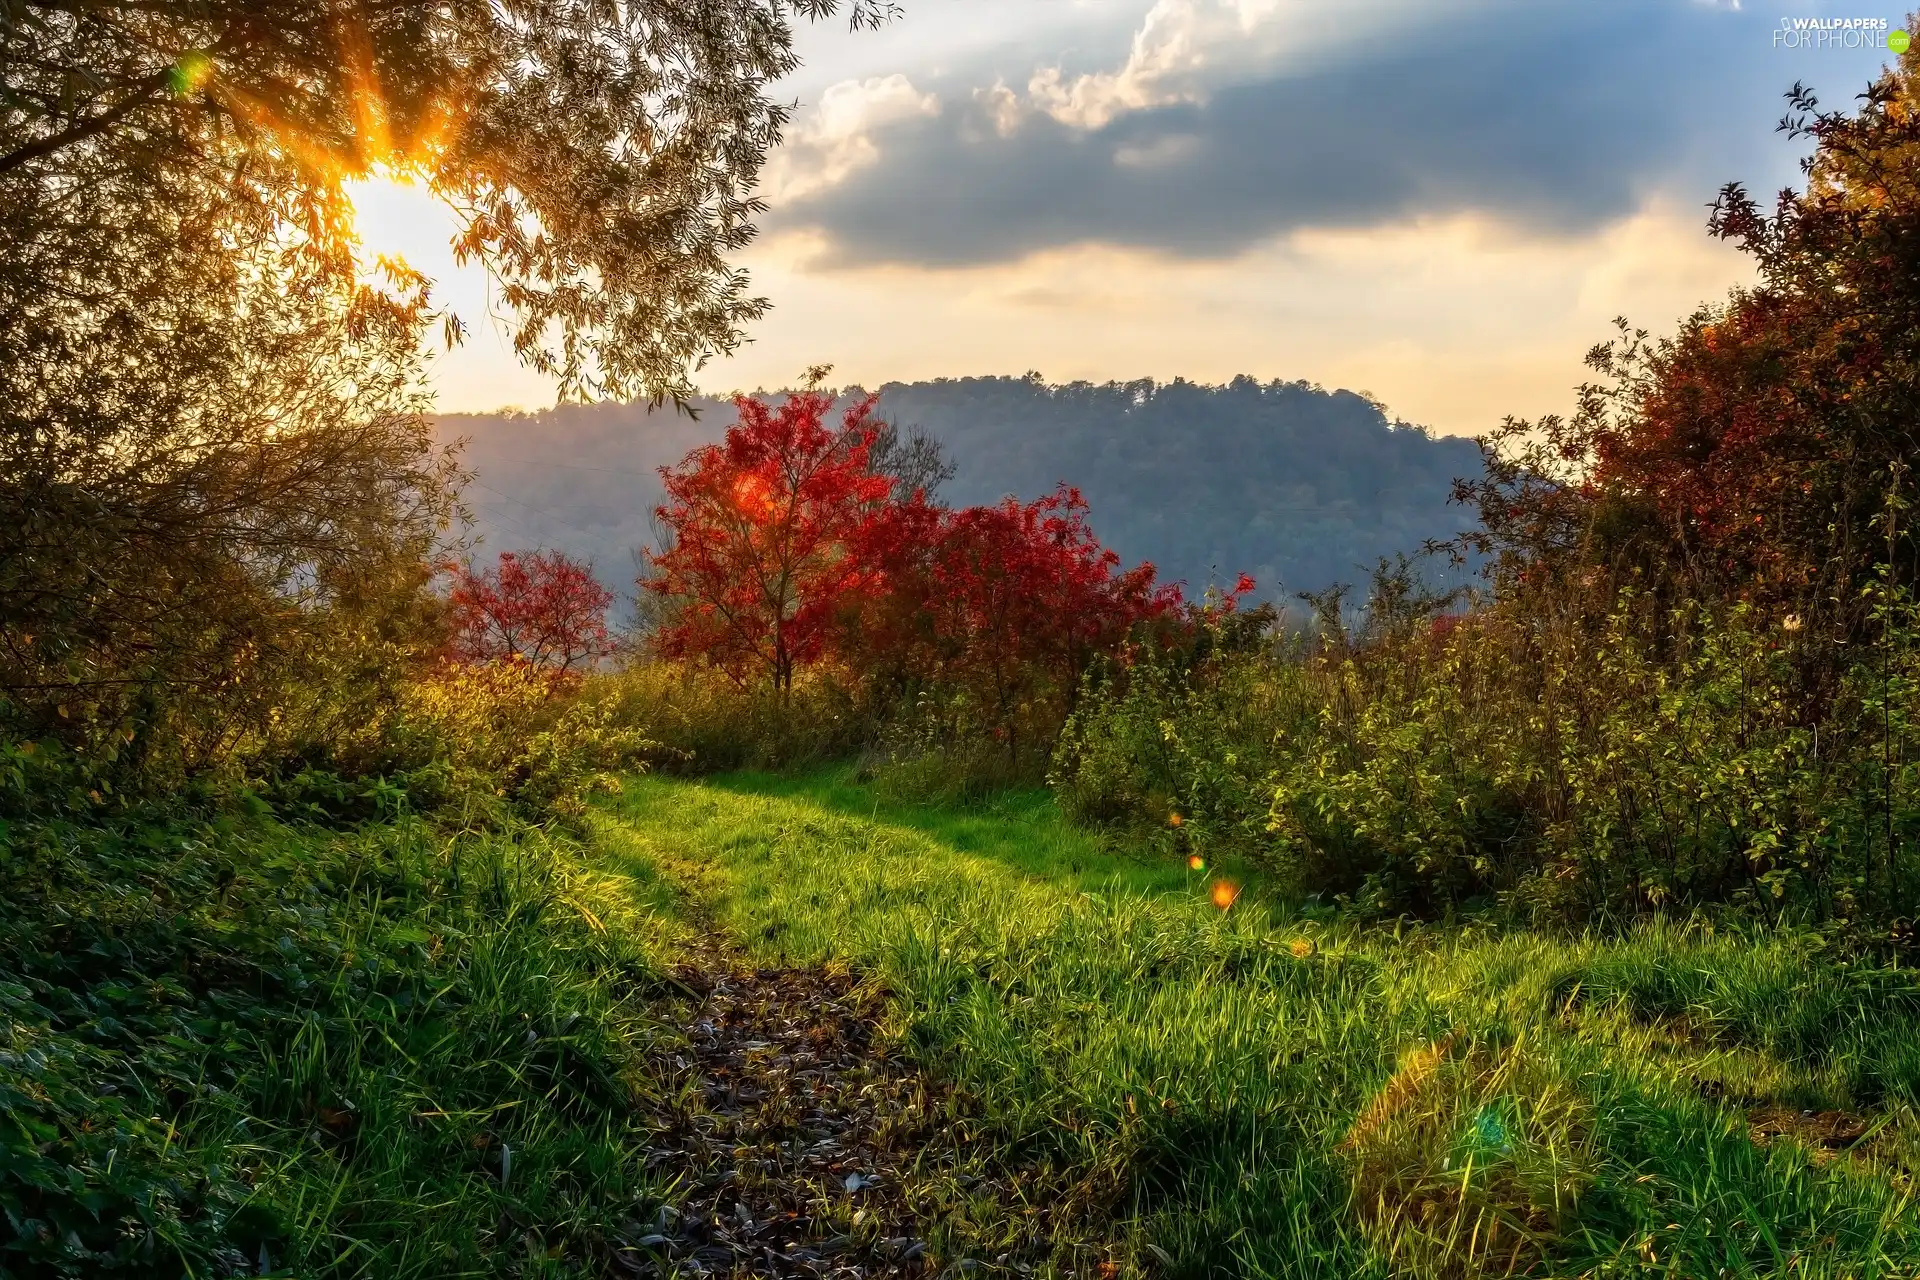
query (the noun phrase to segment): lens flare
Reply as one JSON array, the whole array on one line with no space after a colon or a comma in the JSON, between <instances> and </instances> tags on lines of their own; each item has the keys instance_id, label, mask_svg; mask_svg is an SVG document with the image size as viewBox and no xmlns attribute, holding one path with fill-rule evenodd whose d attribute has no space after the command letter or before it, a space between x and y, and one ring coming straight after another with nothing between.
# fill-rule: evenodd
<instances>
[{"instance_id":1,"label":"lens flare","mask_svg":"<svg viewBox=\"0 0 1920 1280\"><path fill-rule=\"evenodd\" d=\"M1225 911L1234 905L1240 892L1240 886L1225 879L1214 882L1211 892L1211 902L1220 910Z\"/></svg>"},{"instance_id":2,"label":"lens flare","mask_svg":"<svg viewBox=\"0 0 1920 1280\"><path fill-rule=\"evenodd\" d=\"M183 53L168 71L168 90L176 97L186 96L200 89L212 76L216 68L213 58L203 51L196 50Z\"/></svg>"},{"instance_id":3,"label":"lens flare","mask_svg":"<svg viewBox=\"0 0 1920 1280\"><path fill-rule=\"evenodd\" d=\"M763 477L749 473L741 476L734 484L733 497L736 507L751 519L764 519L772 510L774 503L771 487Z\"/></svg>"},{"instance_id":4,"label":"lens flare","mask_svg":"<svg viewBox=\"0 0 1920 1280\"><path fill-rule=\"evenodd\" d=\"M1198 871L1204 871L1206 866L1204 859L1195 853L1188 858L1188 865L1191 870Z\"/></svg>"}]
</instances>

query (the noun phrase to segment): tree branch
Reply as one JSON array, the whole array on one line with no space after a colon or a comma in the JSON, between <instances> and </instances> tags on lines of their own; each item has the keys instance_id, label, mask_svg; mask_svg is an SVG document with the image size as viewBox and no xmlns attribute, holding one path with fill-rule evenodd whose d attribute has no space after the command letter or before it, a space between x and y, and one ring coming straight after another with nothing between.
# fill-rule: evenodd
<instances>
[{"instance_id":1,"label":"tree branch","mask_svg":"<svg viewBox=\"0 0 1920 1280\"><path fill-rule=\"evenodd\" d=\"M106 110L57 133L28 144L0 157L0 174L52 154L72 144L101 133L143 106L155 101L154 94L167 83L168 71L161 71L141 82L134 95Z\"/></svg>"}]
</instances>

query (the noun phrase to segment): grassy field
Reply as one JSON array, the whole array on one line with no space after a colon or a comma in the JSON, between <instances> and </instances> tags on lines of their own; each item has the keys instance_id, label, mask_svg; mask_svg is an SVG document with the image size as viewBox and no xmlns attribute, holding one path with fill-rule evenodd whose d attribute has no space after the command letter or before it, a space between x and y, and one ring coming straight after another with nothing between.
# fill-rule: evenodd
<instances>
[{"instance_id":1,"label":"grassy field","mask_svg":"<svg viewBox=\"0 0 1920 1280\"><path fill-rule=\"evenodd\" d=\"M1120 850L1064 823L1044 794L1014 795L967 811L890 803L843 771L796 778L635 779L592 818L602 857L656 905L671 892L758 955L787 962L852 961L891 990L895 1031L926 1066L977 1098L1000 1161L1068 1181L1057 1212L1063 1240L1093 1231L1124 1272L1269 1276L1676 1275L1913 1276L1920 1268L1920 1227L1911 1193L1920 1074L1920 984L1912 973L1839 962L1811 935L1738 936L1669 924L1610 939L1548 936L1472 925L1362 928L1278 901L1238 868L1190 869L1177 846ZM1229 908L1215 905L1221 879L1243 886Z\"/></svg>"},{"instance_id":2,"label":"grassy field","mask_svg":"<svg viewBox=\"0 0 1920 1280\"><path fill-rule=\"evenodd\" d=\"M0 1237L0 1277L319 1276L389 1280L596 1274L669 1188L644 1162L653 1108L646 1057L665 989L646 952L648 916L594 879L571 843L525 825L455 832L406 817L341 829L286 825L260 814L0 826L0 1210L13 1231Z\"/></svg>"}]
</instances>

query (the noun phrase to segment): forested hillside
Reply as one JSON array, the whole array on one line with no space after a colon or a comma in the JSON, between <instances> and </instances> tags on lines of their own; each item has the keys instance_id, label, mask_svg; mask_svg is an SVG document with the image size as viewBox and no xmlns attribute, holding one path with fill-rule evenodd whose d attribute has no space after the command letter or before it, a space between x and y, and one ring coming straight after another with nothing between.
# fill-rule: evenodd
<instances>
[{"instance_id":1,"label":"forested hillside","mask_svg":"<svg viewBox=\"0 0 1920 1280\"><path fill-rule=\"evenodd\" d=\"M891 383L880 388L879 416L939 438L958 470L944 492L954 503L986 503L1011 492L1030 499L1067 480L1087 495L1096 532L1128 562L1145 559L1197 592L1215 568L1224 579L1244 570L1258 578L1262 595L1361 580L1377 558L1450 536L1462 526L1463 513L1446 503L1452 479L1480 472L1475 444L1391 421L1380 405L1354 392L1242 377L1225 386L1151 382L1051 385L1031 375ZM668 408L619 405L568 406L533 414L459 415L439 419L443 439L468 439L466 458L479 477L468 496L487 548L545 545L592 558L601 580L624 589L633 577L632 549L651 541L650 513L661 493L655 467L677 461L691 446L720 436L736 416L724 401L700 400L697 421Z\"/></svg>"}]
</instances>

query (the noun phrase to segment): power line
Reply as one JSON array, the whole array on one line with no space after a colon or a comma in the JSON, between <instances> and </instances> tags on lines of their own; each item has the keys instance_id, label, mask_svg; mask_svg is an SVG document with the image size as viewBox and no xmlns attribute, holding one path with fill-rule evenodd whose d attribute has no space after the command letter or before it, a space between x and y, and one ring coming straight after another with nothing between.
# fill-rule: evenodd
<instances>
[{"instance_id":1,"label":"power line","mask_svg":"<svg viewBox=\"0 0 1920 1280\"><path fill-rule=\"evenodd\" d=\"M470 527L478 528L483 524L493 527L493 532L511 533L530 542L540 541L534 534L502 516L480 514L473 519L463 522ZM480 528L482 538L486 535L488 529Z\"/></svg>"}]
</instances>

